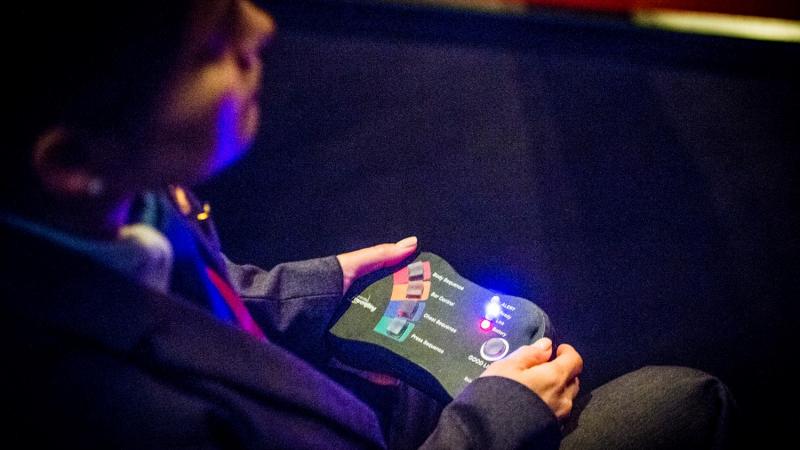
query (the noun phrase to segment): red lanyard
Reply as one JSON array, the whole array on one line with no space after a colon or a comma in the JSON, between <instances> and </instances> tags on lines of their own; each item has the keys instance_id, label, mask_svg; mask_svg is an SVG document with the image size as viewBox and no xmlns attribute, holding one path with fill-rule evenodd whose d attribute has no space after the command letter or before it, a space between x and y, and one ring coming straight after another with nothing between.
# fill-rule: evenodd
<instances>
[{"instance_id":1,"label":"red lanyard","mask_svg":"<svg viewBox=\"0 0 800 450\"><path fill-rule=\"evenodd\" d=\"M206 267L206 272L210 280L218 290L225 301L232 311L242 329L261 340L267 341L266 336L250 314L240 297L226 281L210 267Z\"/></svg>"}]
</instances>

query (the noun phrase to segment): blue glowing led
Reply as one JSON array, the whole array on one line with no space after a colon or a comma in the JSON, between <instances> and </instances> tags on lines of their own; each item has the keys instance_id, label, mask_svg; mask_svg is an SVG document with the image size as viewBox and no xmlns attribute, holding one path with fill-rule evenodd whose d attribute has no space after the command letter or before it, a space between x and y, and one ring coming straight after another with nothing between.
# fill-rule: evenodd
<instances>
[{"instance_id":1,"label":"blue glowing led","mask_svg":"<svg viewBox=\"0 0 800 450\"><path fill-rule=\"evenodd\" d=\"M501 312L501 307L500 300L499 296L493 296L487 304L485 308L485 312L484 317L489 320L496 320L500 316Z\"/></svg>"}]
</instances>

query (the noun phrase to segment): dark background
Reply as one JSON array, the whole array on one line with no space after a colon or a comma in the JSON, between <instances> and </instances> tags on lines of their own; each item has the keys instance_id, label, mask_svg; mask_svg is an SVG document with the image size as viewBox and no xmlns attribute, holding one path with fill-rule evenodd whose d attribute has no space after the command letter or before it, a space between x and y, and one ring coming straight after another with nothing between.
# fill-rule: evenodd
<instances>
[{"instance_id":1,"label":"dark background","mask_svg":"<svg viewBox=\"0 0 800 450\"><path fill-rule=\"evenodd\" d=\"M800 59L800 45L683 35L634 28L619 16L582 16L556 12L517 17L406 7L289 1L268 3L279 24L279 35L267 56L264 125L253 151L239 164L199 190L212 203L224 246L232 260L271 266L279 262L328 255L417 234L422 249L442 255L465 277L497 291L532 299L550 314L563 340L574 345L585 357L584 390L648 363L687 365L714 373L729 385L746 415L743 427L762 440L788 435L793 416L785 410L796 396L790 365L796 356L798 228L798 100L799 72L788 65Z\"/></svg>"}]
</instances>

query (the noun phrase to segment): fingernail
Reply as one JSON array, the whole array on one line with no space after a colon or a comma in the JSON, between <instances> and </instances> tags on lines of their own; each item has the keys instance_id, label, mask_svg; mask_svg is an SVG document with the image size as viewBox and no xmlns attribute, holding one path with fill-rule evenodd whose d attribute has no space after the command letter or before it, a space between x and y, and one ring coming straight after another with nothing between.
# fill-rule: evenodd
<instances>
[{"instance_id":1,"label":"fingernail","mask_svg":"<svg viewBox=\"0 0 800 450\"><path fill-rule=\"evenodd\" d=\"M552 346L552 341L548 338L542 338L538 340L532 345L535 347L542 350L547 350L551 348Z\"/></svg>"},{"instance_id":2,"label":"fingernail","mask_svg":"<svg viewBox=\"0 0 800 450\"><path fill-rule=\"evenodd\" d=\"M412 236L401 240L396 243L395 245L399 247L404 248L412 247L417 245L417 238L416 236Z\"/></svg>"}]
</instances>

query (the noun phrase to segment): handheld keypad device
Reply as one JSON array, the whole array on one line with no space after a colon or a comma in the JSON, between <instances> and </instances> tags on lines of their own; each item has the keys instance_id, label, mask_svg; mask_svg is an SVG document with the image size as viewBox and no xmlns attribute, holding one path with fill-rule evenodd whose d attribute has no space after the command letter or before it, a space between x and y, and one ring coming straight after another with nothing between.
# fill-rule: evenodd
<instances>
[{"instance_id":1,"label":"handheld keypad device","mask_svg":"<svg viewBox=\"0 0 800 450\"><path fill-rule=\"evenodd\" d=\"M490 291L462 277L443 259L435 254L422 252L412 261L395 269L393 273L382 273L369 280L369 284L356 289L347 308L330 330L331 343L337 358L357 368L391 374L444 401L449 401L480 375L491 362L501 359L520 346L532 343L542 337L553 337L553 329L547 315L530 300Z\"/></svg>"}]
</instances>

